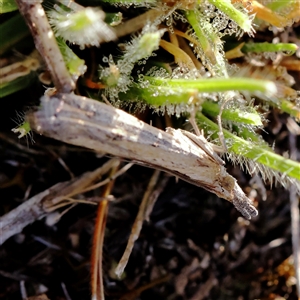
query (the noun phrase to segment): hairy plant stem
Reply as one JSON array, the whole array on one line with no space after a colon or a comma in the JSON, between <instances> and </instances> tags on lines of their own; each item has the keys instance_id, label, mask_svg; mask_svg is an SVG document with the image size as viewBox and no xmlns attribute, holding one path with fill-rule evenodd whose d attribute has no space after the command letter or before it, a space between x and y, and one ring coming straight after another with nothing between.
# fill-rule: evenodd
<instances>
[{"instance_id":1,"label":"hairy plant stem","mask_svg":"<svg viewBox=\"0 0 300 300\"><path fill-rule=\"evenodd\" d=\"M149 81L151 84L163 87L164 86L168 86L168 88L197 89L199 93L212 93L230 91L234 90L239 91L245 91L255 93L259 92L271 96L275 94L277 90L276 85L272 81L260 80L249 78L242 78L238 77L224 78L199 79L195 80L177 79L160 78L156 77L144 76L144 79Z\"/></svg>"},{"instance_id":2,"label":"hairy plant stem","mask_svg":"<svg viewBox=\"0 0 300 300\"><path fill-rule=\"evenodd\" d=\"M300 180L299 163L290 159L285 158L258 144L258 146L251 141L245 140L224 129L223 131L224 137L230 141L230 145L228 145L228 151L261 164L269 168L279 172L285 176L289 176L298 180ZM197 113L196 118L199 123L204 130L210 133L212 138L217 138L218 129L218 125L213 122L206 117L201 113Z\"/></svg>"},{"instance_id":3,"label":"hairy plant stem","mask_svg":"<svg viewBox=\"0 0 300 300\"><path fill-rule=\"evenodd\" d=\"M245 43L242 48L241 51L244 53L254 52L258 53L271 52L286 52L289 54L287 55L292 55L297 51L298 47L296 44L290 43L278 43L276 44L264 42L265 43Z\"/></svg>"},{"instance_id":4,"label":"hairy plant stem","mask_svg":"<svg viewBox=\"0 0 300 300\"><path fill-rule=\"evenodd\" d=\"M250 17L246 14L235 8L233 4L232 4L230 0L209 0L209 2L215 6L221 11L225 13L225 14L229 16L229 18L236 22L245 32L250 33L251 33L252 29L252 21Z\"/></svg>"}]
</instances>

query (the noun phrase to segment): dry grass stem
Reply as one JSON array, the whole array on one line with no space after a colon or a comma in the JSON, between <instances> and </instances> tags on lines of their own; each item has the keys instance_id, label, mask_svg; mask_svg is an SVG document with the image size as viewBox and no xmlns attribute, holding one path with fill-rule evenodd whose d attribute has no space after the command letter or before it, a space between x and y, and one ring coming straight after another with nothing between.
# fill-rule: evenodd
<instances>
[{"instance_id":1,"label":"dry grass stem","mask_svg":"<svg viewBox=\"0 0 300 300\"><path fill-rule=\"evenodd\" d=\"M123 174L129 170L134 164L133 163L129 163L127 164L119 170L104 180L98 183L91 186L90 186L82 191L82 193L84 193L93 190L102 186L109 183L111 181L115 180L115 179Z\"/></svg>"},{"instance_id":2,"label":"dry grass stem","mask_svg":"<svg viewBox=\"0 0 300 300\"><path fill-rule=\"evenodd\" d=\"M133 33L141 29L148 23L152 23L162 15L162 11L158 9L151 9L144 13L121 24L115 27L116 35L119 38Z\"/></svg>"},{"instance_id":3,"label":"dry grass stem","mask_svg":"<svg viewBox=\"0 0 300 300\"><path fill-rule=\"evenodd\" d=\"M127 244L127 245L122 257L119 262L116 268L115 272L118 277L121 277L127 264L135 242L138 238L141 231L144 220L148 218L150 212L147 205L151 204L151 209L153 206L153 201L149 201L159 178L160 172L161 171L155 170L150 180L146 190L143 197L142 201L139 207L139 210L133 225L131 231ZM154 199L157 199L158 195L157 193Z\"/></svg>"},{"instance_id":4,"label":"dry grass stem","mask_svg":"<svg viewBox=\"0 0 300 300\"><path fill-rule=\"evenodd\" d=\"M40 193L31 198L8 213L0 217L1 230L0 239L0 246L10 237L21 232L23 228L37 220L38 220L46 216L52 209L55 206L66 197L70 197L81 192L81 190L88 186L102 175L108 172L111 167L119 160L117 159L112 159L102 166L91 172L87 172L69 181L59 183Z\"/></svg>"}]
</instances>

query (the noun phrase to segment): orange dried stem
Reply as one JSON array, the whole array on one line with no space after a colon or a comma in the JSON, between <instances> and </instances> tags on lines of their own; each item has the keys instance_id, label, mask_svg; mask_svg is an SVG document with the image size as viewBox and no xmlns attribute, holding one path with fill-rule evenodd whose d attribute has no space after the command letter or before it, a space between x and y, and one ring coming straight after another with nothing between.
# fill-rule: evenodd
<instances>
[{"instance_id":1,"label":"orange dried stem","mask_svg":"<svg viewBox=\"0 0 300 300\"><path fill-rule=\"evenodd\" d=\"M165 276L158 278L149 283L142 286L133 291L131 291L122 296L120 300L133 300L137 299L140 295L140 294L146 290L154 287L155 286L168 281L171 279L171 275L165 275Z\"/></svg>"},{"instance_id":2,"label":"orange dried stem","mask_svg":"<svg viewBox=\"0 0 300 300\"><path fill-rule=\"evenodd\" d=\"M91 289L92 299L103 300L105 299L104 294L103 282L102 263L102 255L104 236L106 224L108 209L108 200L104 200L99 203L95 225L93 237L93 242L91 260ZM106 186L104 192L102 193L102 197L105 198L109 195L112 189L115 180L111 180ZM112 168L109 178L117 172L118 166Z\"/></svg>"},{"instance_id":3,"label":"orange dried stem","mask_svg":"<svg viewBox=\"0 0 300 300\"><path fill-rule=\"evenodd\" d=\"M101 266L102 256L102 249L104 237L108 207L108 201L104 200L99 203L93 238L92 254L91 259L91 291L93 299L99 299L104 300L104 295L102 277L102 270Z\"/></svg>"},{"instance_id":4,"label":"orange dried stem","mask_svg":"<svg viewBox=\"0 0 300 300\"><path fill-rule=\"evenodd\" d=\"M270 9L258 2L259 1L252 0L251 3L252 13L255 13L257 18L258 18L269 23L274 26L279 27L284 27L288 23L288 19L277 14ZM232 3L238 3L242 2L242 4L246 7L250 6L249 5L249 1L247 0L232 0Z\"/></svg>"},{"instance_id":5,"label":"orange dried stem","mask_svg":"<svg viewBox=\"0 0 300 300\"><path fill-rule=\"evenodd\" d=\"M161 40L160 42L160 46L167 51L173 55L174 55L175 61L176 63L185 65L190 69L194 69L195 67L195 66L191 58L181 49L177 46L176 46L171 43L164 40Z\"/></svg>"},{"instance_id":6,"label":"orange dried stem","mask_svg":"<svg viewBox=\"0 0 300 300\"><path fill-rule=\"evenodd\" d=\"M187 40L186 40L182 37L179 36L178 39L179 43L179 47L188 55L189 55L193 62L197 70L201 70L203 66L201 62L198 60L193 51L189 45Z\"/></svg>"},{"instance_id":7,"label":"orange dried stem","mask_svg":"<svg viewBox=\"0 0 300 300\"><path fill-rule=\"evenodd\" d=\"M201 46L197 40L185 33L174 28L174 33L179 36L183 37L188 40L195 45L199 46L200 48Z\"/></svg>"},{"instance_id":8,"label":"orange dried stem","mask_svg":"<svg viewBox=\"0 0 300 300\"><path fill-rule=\"evenodd\" d=\"M168 32L169 34L170 41L174 46L179 47L179 43L176 35L171 33L170 31Z\"/></svg>"},{"instance_id":9,"label":"orange dried stem","mask_svg":"<svg viewBox=\"0 0 300 300\"><path fill-rule=\"evenodd\" d=\"M291 58L287 58L281 61L280 65L285 67L288 69L286 70L293 71L300 71L300 61L299 59Z\"/></svg>"},{"instance_id":10,"label":"orange dried stem","mask_svg":"<svg viewBox=\"0 0 300 300\"><path fill-rule=\"evenodd\" d=\"M229 60L230 59L232 59L244 56L244 54L241 50L245 43L244 42L234 48L230 50L225 53L225 58Z\"/></svg>"},{"instance_id":11,"label":"orange dried stem","mask_svg":"<svg viewBox=\"0 0 300 300\"><path fill-rule=\"evenodd\" d=\"M105 89L106 87L105 85L99 82L95 82L90 79L86 78L85 77L82 81L85 86L91 89L97 89L97 90L101 89Z\"/></svg>"}]
</instances>

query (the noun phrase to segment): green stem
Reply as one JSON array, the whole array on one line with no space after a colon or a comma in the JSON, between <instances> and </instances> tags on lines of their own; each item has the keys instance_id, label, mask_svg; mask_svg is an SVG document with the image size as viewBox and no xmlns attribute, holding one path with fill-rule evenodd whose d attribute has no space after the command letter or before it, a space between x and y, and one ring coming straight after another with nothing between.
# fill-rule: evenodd
<instances>
[{"instance_id":1,"label":"green stem","mask_svg":"<svg viewBox=\"0 0 300 300\"><path fill-rule=\"evenodd\" d=\"M223 130L224 138L230 140L231 145L230 145L228 151L240 156L250 159L257 163L259 163L269 168L296 179L300 181L300 164L297 162L290 159L285 158L279 155L274 153L269 149L255 144L251 141L247 141L235 135L224 129ZM204 127L204 129L211 133L213 131L212 137L217 139L218 135L218 125L216 124L200 113L197 113L196 118L199 123Z\"/></svg>"},{"instance_id":2,"label":"green stem","mask_svg":"<svg viewBox=\"0 0 300 300\"><path fill-rule=\"evenodd\" d=\"M216 64L217 62L213 49L211 46L212 45L207 36L209 31L205 30L208 25L206 21L204 19L203 22L200 27L200 23L198 18L200 14L196 14L194 10L190 10L186 11L186 16L188 21L192 27L204 52L207 56L211 62L212 64Z\"/></svg>"},{"instance_id":3,"label":"green stem","mask_svg":"<svg viewBox=\"0 0 300 300\"><path fill-rule=\"evenodd\" d=\"M135 83L126 93L120 93L119 96L122 101L128 101L128 99L133 99L146 102L149 106L155 106L155 107L164 105L188 103L189 99L194 96L197 92L197 90L193 89L170 88L166 87L149 86L146 88L142 88Z\"/></svg>"},{"instance_id":4,"label":"green stem","mask_svg":"<svg viewBox=\"0 0 300 300\"><path fill-rule=\"evenodd\" d=\"M6 13L14 11L18 9L16 2L13 0L1 0L0 3L0 14Z\"/></svg>"},{"instance_id":5,"label":"green stem","mask_svg":"<svg viewBox=\"0 0 300 300\"><path fill-rule=\"evenodd\" d=\"M297 0L275 0L274 2L274 0L272 1L266 5L269 8L274 11L278 11L282 9L283 8L287 8L291 7L291 4L296 3Z\"/></svg>"},{"instance_id":6,"label":"green stem","mask_svg":"<svg viewBox=\"0 0 300 300\"><path fill-rule=\"evenodd\" d=\"M238 136L244 139L245 140L251 140L252 143L255 143L260 145L260 147L264 147L264 148L269 150L272 151L272 150L262 138L261 135L251 130L245 126L239 126L234 124L232 127L232 132L236 132Z\"/></svg>"},{"instance_id":7,"label":"green stem","mask_svg":"<svg viewBox=\"0 0 300 300\"><path fill-rule=\"evenodd\" d=\"M195 37L198 41L202 49L203 55L199 49L198 53L204 66L211 72L213 76L228 77L228 74L225 62L224 56L220 51L223 47L222 42L212 26L200 12L196 10L187 10L185 14L188 21L192 27L194 31Z\"/></svg>"},{"instance_id":8,"label":"green stem","mask_svg":"<svg viewBox=\"0 0 300 300\"><path fill-rule=\"evenodd\" d=\"M253 31L252 26L252 21L250 17L246 14L235 8L229 0L208 0L209 2L215 6L221 11L226 14L229 18L237 23L245 32L250 33Z\"/></svg>"},{"instance_id":9,"label":"green stem","mask_svg":"<svg viewBox=\"0 0 300 300\"><path fill-rule=\"evenodd\" d=\"M251 112L247 111L243 111L240 109L236 107L237 108L224 109L222 113L222 120L226 120L228 121L247 124L257 126L261 126L262 124L261 119L259 115L254 108ZM209 101L206 101L201 104L202 110L203 113L212 117L216 117L219 115L220 111L220 107L218 103L213 102Z\"/></svg>"},{"instance_id":10,"label":"green stem","mask_svg":"<svg viewBox=\"0 0 300 300\"><path fill-rule=\"evenodd\" d=\"M294 117L299 121L300 119L300 109L299 105L294 104L291 102L287 100L283 100L279 99L280 103L280 106L281 110L289 114Z\"/></svg>"},{"instance_id":11,"label":"green stem","mask_svg":"<svg viewBox=\"0 0 300 300\"><path fill-rule=\"evenodd\" d=\"M79 58L71 49L61 37L56 37L56 40L58 45L61 52L67 68L70 74L77 80L77 78L83 74L86 70L85 61Z\"/></svg>"},{"instance_id":12,"label":"green stem","mask_svg":"<svg viewBox=\"0 0 300 300\"><path fill-rule=\"evenodd\" d=\"M276 44L264 42L265 43L245 43L241 50L244 53L254 52L258 53L265 52L285 52L289 55L292 55L297 51L298 47L296 44L288 43L278 43Z\"/></svg>"},{"instance_id":13,"label":"green stem","mask_svg":"<svg viewBox=\"0 0 300 300\"><path fill-rule=\"evenodd\" d=\"M241 78L237 77L227 78L221 78L199 79L195 80L177 79L171 79L152 77L148 76L144 76L145 80L148 80L149 83L155 85L159 87L180 88L185 89L187 88L192 89L196 89L200 93L212 93L230 91L234 90L237 91L245 91L253 93L259 92L264 93L270 96L274 95L277 91L276 85L272 81L260 80L249 78Z\"/></svg>"}]
</instances>

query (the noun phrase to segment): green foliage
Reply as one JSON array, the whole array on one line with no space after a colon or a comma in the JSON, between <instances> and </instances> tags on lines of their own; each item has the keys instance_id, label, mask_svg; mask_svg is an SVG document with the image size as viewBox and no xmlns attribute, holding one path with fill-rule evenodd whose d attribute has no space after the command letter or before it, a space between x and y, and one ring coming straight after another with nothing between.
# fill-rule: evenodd
<instances>
[{"instance_id":1,"label":"green foliage","mask_svg":"<svg viewBox=\"0 0 300 300\"><path fill-rule=\"evenodd\" d=\"M13 0L0 0L0 14L5 13L11 12L17 10L18 8L16 2Z\"/></svg>"},{"instance_id":2,"label":"green foliage","mask_svg":"<svg viewBox=\"0 0 300 300\"><path fill-rule=\"evenodd\" d=\"M300 180L299 163L290 159L286 158L274 153L272 149L266 145L257 137L253 139L243 132L242 138L224 129L223 132L228 148L228 157L235 163L247 168L248 172L251 174L261 173L264 179L272 183L274 176L282 185L289 187L289 183L294 184L298 191L299 194L300 190ZM199 123L212 138L217 138L218 134L218 126L202 114L198 112L196 118ZM296 181L290 179L292 178L298 180Z\"/></svg>"},{"instance_id":3,"label":"green foliage","mask_svg":"<svg viewBox=\"0 0 300 300\"><path fill-rule=\"evenodd\" d=\"M78 77L85 73L86 70L85 61L79 58L71 49L62 38L58 37L57 38L57 42L60 50L62 54L66 65L71 75L77 80Z\"/></svg>"},{"instance_id":4,"label":"green foliage","mask_svg":"<svg viewBox=\"0 0 300 300\"><path fill-rule=\"evenodd\" d=\"M245 7L228 0L188 1L157 1L143 0L131 1L119 0L109 1L104 0L104 8L108 7L109 14L105 17L105 12L95 7L65 7L64 2L49 9L48 16L57 38L70 73L76 77L83 73L84 62L75 55L65 41L79 45L81 49L93 46L100 47L100 43L117 39L119 30L127 23L120 24L122 17L119 7L135 7L134 13L138 17L128 16L137 22L130 23L140 35L122 40L122 45L117 45L106 55L92 76L97 76L103 88L92 93L86 86L80 88L102 101L104 95L113 105L120 106L130 105L136 110L143 109L148 106L161 113L184 115L195 112L199 127L205 129L208 137L217 144L220 129L216 121L218 116L222 115L223 131L228 150L227 156L234 162L246 167L251 174L260 173L263 178L272 182L273 178L287 187L292 183L296 185L299 192L300 164L276 154L262 139L257 131L264 123L260 113L270 104L299 119L299 96L295 90L288 98L282 91L287 87L291 91L290 87L276 81L273 77L261 79L251 77L243 78L238 75L236 66L225 58L224 43L229 40L233 43L237 41L232 35L242 38L245 43L241 50L244 57L243 64L248 64L253 53L260 54L260 60L265 64L270 63L267 53L280 54L294 55L298 48L294 43L259 43L255 41L255 31L254 15L251 11L251 7ZM268 6L275 11L280 11L283 19L285 9L296 1L274 1ZM1 48L3 54L16 42L8 42L11 37L7 35ZM11 27L21 21L18 16L7 21ZM258 104L253 107L253 95ZM9 35L22 35L15 32ZM285 71L282 66L282 77ZM9 26L5 23L0 26ZM286 23L290 21L287 16ZM175 60L170 59L171 54ZM127 16L122 16L125 21ZM249 39L250 35L254 40Z\"/></svg>"},{"instance_id":5,"label":"green foliage","mask_svg":"<svg viewBox=\"0 0 300 300\"><path fill-rule=\"evenodd\" d=\"M30 72L30 73L23 76L21 76L11 81L3 83L0 82L0 98L2 98L9 95L26 88L30 86L37 78L36 72Z\"/></svg>"},{"instance_id":6,"label":"green foliage","mask_svg":"<svg viewBox=\"0 0 300 300\"><path fill-rule=\"evenodd\" d=\"M0 25L1 40L0 49L0 55L4 54L8 51L15 45L26 37L29 36L29 31L22 16L18 14L9 19L5 22Z\"/></svg>"},{"instance_id":7,"label":"green foliage","mask_svg":"<svg viewBox=\"0 0 300 300\"><path fill-rule=\"evenodd\" d=\"M258 53L269 52L281 52L287 55L291 55L295 54L295 53L298 48L296 44L288 43L278 43L276 44L264 42L265 43L247 43L242 47L241 51L245 53L254 52Z\"/></svg>"},{"instance_id":8,"label":"green foliage","mask_svg":"<svg viewBox=\"0 0 300 300\"><path fill-rule=\"evenodd\" d=\"M234 107L230 108L225 108L222 113L222 120L227 121L246 124L254 126L261 126L263 125L261 119L261 117L255 109L250 107L245 108L245 107L239 108L241 107ZM220 113L220 108L218 104L212 102L206 101L202 103L202 112L208 116L213 117L217 117Z\"/></svg>"},{"instance_id":9,"label":"green foliage","mask_svg":"<svg viewBox=\"0 0 300 300\"><path fill-rule=\"evenodd\" d=\"M251 15L250 16L246 10L247 9L240 10L242 9L237 9L231 2L230 0L210 0L208 1L212 4L222 12L227 15L230 19L238 24L242 30L250 35L253 35L254 31L252 22L253 18Z\"/></svg>"}]
</instances>

